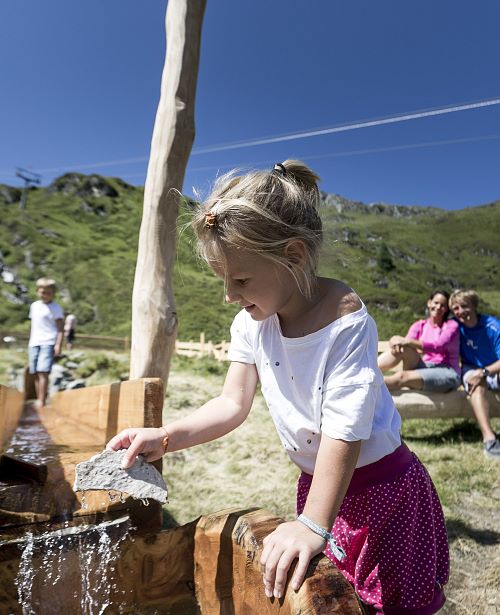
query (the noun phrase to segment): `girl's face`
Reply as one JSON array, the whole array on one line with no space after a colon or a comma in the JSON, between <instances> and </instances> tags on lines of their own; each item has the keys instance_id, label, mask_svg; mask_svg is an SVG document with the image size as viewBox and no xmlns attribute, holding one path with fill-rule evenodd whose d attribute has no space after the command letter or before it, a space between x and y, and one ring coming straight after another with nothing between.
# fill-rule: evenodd
<instances>
[{"instance_id":1,"label":"girl's face","mask_svg":"<svg viewBox=\"0 0 500 615\"><path fill-rule=\"evenodd\" d=\"M224 280L226 285L225 294L227 303L236 303L248 312L254 320L261 321L276 313L284 312L295 296L300 293L292 274L285 268L261 256L235 250L228 250L226 254L227 266L225 270L220 265L212 264L212 268L216 274Z\"/></svg>"},{"instance_id":2,"label":"girl's face","mask_svg":"<svg viewBox=\"0 0 500 615\"><path fill-rule=\"evenodd\" d=\"M427 305L429 312L429 314L434 320L441 321L443 320L448 310L448 304L447 300L445 296L439 293L438 292L435 296L428 300Z\"/></svg>"}]
</instances>

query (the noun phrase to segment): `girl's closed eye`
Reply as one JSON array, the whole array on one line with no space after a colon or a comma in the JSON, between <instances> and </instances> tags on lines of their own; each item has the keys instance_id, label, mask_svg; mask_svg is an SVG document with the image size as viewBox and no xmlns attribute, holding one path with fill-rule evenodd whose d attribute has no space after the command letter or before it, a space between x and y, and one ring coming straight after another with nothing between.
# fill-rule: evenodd
<instances>
[{"instance_id":1,"label":"girl's closed eye","mask_svg":"<svg viewBox=\"0 0 500 615\"><path fill-rule=\"evenodd\" d=\"M236 283L241 286L245 286L248 282L249 281L248 278L243 278L245 279L239 279L235 280Z\"/></svg>"}]
</instances>

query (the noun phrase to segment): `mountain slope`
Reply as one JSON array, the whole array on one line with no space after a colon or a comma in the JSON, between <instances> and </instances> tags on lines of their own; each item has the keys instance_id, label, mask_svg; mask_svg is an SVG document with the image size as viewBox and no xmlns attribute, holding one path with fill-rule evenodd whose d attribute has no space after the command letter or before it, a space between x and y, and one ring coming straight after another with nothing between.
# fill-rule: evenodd
<instances>
[{"instance_id":1,"label":"mountain slope","mask_svg":"<svg viewBox=\"0 0 500 615\"><path fill-rule=\"evenodd\" d=\"M55 180L49 187L30 190L26 210L19 209L20 190L0 185L0 331L7 332L27 328L27 307L34 298L33 282L40 276L54 277L58 284L58 302L78 315L81 331L111 335L128 335L130 328L131 298L138 236L142 209L143 189L131 186L118 179L69 173ZM357 290L376 318L381 339L394 332L404 333L412 320L422 316L426 298L433 288L474 287L485 301L484 309L499 314L500 288L499 256L500 202L456 211L426 208L357 203L338 196L324 194L322 210L325 238L319 273L340 278ZM228 327L237 308L223 304L223 284L193 257L192 236L188 228L180 233L174 283L179 319L179 339L196 339L203 330L208 338L217 341L228 337ZM183 227L188 219L187 207L180 215L179 226Z\"/></svg>"}]
</instances>

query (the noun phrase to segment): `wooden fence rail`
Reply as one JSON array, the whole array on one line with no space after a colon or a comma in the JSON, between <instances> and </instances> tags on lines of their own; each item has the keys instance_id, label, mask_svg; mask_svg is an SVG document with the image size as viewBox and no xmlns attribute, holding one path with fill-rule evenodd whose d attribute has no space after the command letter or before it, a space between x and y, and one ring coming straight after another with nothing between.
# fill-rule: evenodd
<instances>
[{"instance_id":1,"label":"wooden fence rail","mask_svg":"<svg viewBox=\"0 0 500 615\"><path fill-rule=\"evenodd\" d=\"M230 343L224 340L218 343L205 340L205 333L201 331L199 341L184 341L176 340L175 345L175 352L179 355L191 357L212 357L219 361L228 361L227 355ZM101 349L130 350L130 337L121 337L83 334L77 334L75 342L75 348L81 347L86 348ZM28 345L29 333L15 333L0 333L0 342L4 347L20 343ZM380 341L378 348L379 353L387 349L388 345L388 341Z\"/></svg>"}]
</instances>

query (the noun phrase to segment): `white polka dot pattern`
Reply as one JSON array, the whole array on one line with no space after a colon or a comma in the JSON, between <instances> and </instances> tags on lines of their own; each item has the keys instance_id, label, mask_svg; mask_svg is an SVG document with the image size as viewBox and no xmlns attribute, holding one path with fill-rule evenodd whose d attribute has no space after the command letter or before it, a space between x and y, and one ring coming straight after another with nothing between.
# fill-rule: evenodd
<instances>
[{"instance_id":1,"label":"white polka dot pattern","mask_svg":"<svg viewBox=\"0 0 500 615\"><path fill-rule=\"evenodd\" d=\"M442 600L435 609L431 604L448 580L449 570L449 558L447 534L440 502L429 475L416 456L406 472L391 481L371 486L363 491L345 497L331 532L337 542L347 553L347 557L340 563L327 547L324 553L339 569L345 577L354 587L359 597L376 611L383 611L384 607L400 609L418 609L417 613L429 615L442 607ZM311 482L311 476L303 473L299 479L297 487L297 514L301 513L305 505Z\"/></svg>"}]
</instances>

